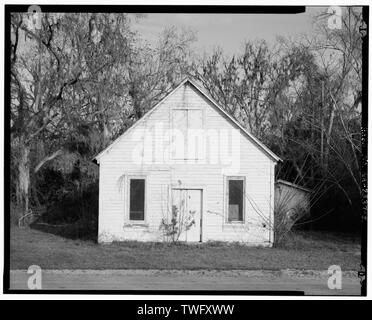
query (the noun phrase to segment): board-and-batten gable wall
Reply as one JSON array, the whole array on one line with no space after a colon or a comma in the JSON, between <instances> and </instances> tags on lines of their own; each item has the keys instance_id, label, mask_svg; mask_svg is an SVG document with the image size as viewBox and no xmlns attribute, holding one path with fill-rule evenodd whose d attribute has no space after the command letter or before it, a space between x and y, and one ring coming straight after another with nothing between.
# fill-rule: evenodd
<instances>
[{"instance_id":1,"label":"board-and-batten gable wall","mask_svg":"<svg viewBox=\"0 0 372 320\"><path fill-rule=\"evenodd\" d=\"M203 129L225 130L228 136L231 128L237 129L225 115L214 107L203 95L190 85L186 83L171 94L145 119L121 138L100 158L99 237L102 241L115 239L152 240L161 240L162 236L159 227L162 218L170 213L170 185L203 188L203 241L216 240L246 241L257 244L273 240L271 228L274 198L274 173L275 163L239 130L239 168L238 173L223 172L221 164L205 163L209 155L208 151L201 160L172 160L168 151L166 161L151 163L144 161L134 161L132 153L140 154L142 150L149 151L149 142L140 137L147 129L156 146L169 144L169 136L155 133L155 127L160 125L163 133L172 128L172 110L186 108L202 110L203 120ZM245 224L226 224L226 208L226 175L244 176L246 181ZM146 176L146 193L145 224L130 224L128 220L128 182L130 177ZM227 143L221 151L227 154L232 151Z\"/></svg>"}]
</instances>

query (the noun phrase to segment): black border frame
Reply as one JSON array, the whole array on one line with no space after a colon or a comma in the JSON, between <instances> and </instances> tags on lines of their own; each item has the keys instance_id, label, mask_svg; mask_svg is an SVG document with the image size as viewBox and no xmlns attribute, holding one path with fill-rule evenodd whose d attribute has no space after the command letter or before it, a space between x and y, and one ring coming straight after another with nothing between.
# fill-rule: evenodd
<instances>
[{"instance_id":1,"label":"black border frame","mask_svg":"<svg viewBox=\"0 0 372 320\"><path fill-rule=\"evenodd\" d=\"M304 291L273 291L203 290L97 290L20 290L10 289L10 159L10 114L8 107L10 103L10 65L9 61L11 52L10 39L10 12L27 12L29 5L12 5L4 5L5 9L4 30L5 30L4 85L4 191L4 259L3 282L3 294L107 294L111 295L120 294L142 295L146 294L157 295L230 295L293 296L304 295ZM139 13L155 13L230 14L293 14L305 12L305 6L277 6L207 5L101 5L41 5L42 11L55 12L116 12ZM361 280L361 296L366 296L367 262L367 181L368 166L367 162L368 142L368 54L369 6L363 6L363 16L366 28L360 28L360 32L365 31L367 35L363 37L362 51L363 55L362 88L362 163L361 167L362 185L362 192L361 199L362 203L361 222L361 268L358 275Z\"/></svg>"}]
</instances>

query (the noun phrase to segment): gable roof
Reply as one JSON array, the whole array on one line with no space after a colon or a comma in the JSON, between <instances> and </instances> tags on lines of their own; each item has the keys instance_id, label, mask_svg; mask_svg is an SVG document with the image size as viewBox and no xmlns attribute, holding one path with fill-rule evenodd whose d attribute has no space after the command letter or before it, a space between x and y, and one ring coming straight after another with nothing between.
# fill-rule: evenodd
<instances>
[{"instance_id":1,"label":"gable roof","mask_svg":"<svg viewBox=\"0 0 372 320\"><path fill-rule=\"evenodd\" d=\"M192 86L199 92L215 107L221 112L234 124L257 146L270 158L275 162L282 161L280 158L261 142L244 128L240 123L219 106L215 100L211 97L197 84L188 78L186 78L169 93L162 99L141 118L130 127L121 135L115 140L106 148L94 157L93 161L98 162L102 155L108 151L122 139L127 133L131 131L147 118L167 99L179 88L188 83Z\"/></svg>"},{"instance_id":2,"label":"gable roof","mask_svg":"<svg viewBox=\"0 0 372 320\"><path fill-rule=\"evenodd\" d=\"M309 189L294 183L289 182L289 181L279 179L274 183L279 184L280 184L288 186L294 188L310 193L312 191Z\"/></svg>"}]
</instances>

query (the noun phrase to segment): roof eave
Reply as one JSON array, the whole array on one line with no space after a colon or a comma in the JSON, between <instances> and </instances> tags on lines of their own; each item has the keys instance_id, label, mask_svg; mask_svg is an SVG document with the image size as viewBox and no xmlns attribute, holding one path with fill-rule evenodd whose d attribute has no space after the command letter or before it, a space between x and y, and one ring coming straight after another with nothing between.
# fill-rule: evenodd
<instances>
[{"instance_id":1,"label":"roof eave","mask_svg":"<svg viewBox=\"0 0 372 320\"><path fill-rule=\"evenodd\" d=\"M102 156L105 153L111 149L113 145L117 143L120 139L135 127L136 127L138 123L145 118L146 118L162 103L174 92L183 85L188 82L200 92L206 98L214 105L234 123L267 155L272 160L277 163L284 161L274 153L267 147L255 137L251 134L239 124L237 120L235 119L219 106L217 102L211 97L206 93L204 91L200 86L191 80L191 79L187 77L184 79L162 99L141 118L134 124L129 128L120 136L115 140L106 148L93 158L93 162L95 161L96 164L99 164L99 160Z\"/></svg>"},{"instance_id":2,"label":"roof eave","mask_svg":"<svg viewBox=\"0 0 372 320\"><path fill-rule=\"evenodd\" d=\"M243 127L239 124L239 122L235 119L219 106L219 104L211 97L206 93L204 91L200 86L189 79L185 80L187 81L192 85L200 92L212 103L221 111L234 123L263 151L275 162L283 162L283 160L278 156L274 153L267 147L255 137L251 134Z\"/></svg>"},{"instance_id":3,"label":"roof eave","mask_svg":"<svg viewBox=\"0 0 372 320\"><path fill-rule=\"evenodd\" d=\"M114 144L115 144L124 136L130 131L131 131L137 126L139 122L143 121L146 118L162 103L174 92L188 81L191 81L187 78L185 78L174 88L167 94L155 105L149 110L147 111L143 117L139 119L130 127L107 147L98 154L93 158L93 162L95 159L99 165L99 160L102 156L105 153L111 149Z\"/></svg>"}]
</instances>

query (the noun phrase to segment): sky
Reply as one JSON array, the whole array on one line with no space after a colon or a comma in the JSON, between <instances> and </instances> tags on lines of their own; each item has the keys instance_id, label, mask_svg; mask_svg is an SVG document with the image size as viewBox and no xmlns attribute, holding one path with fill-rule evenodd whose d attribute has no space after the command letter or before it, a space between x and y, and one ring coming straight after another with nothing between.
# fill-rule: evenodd
<instances>
[{"instance_id":1,"label":"sky","mask_svg":"<svg viewBox=\"0 0 372 320\"><path fill-rule=\"evenodd\" d=\"M246 40L263 40L267 41L269 45L274 43L277 36L295 37L302 34L310 34L314 31L312 23L313 16L318 13L327 9L327 7L307 7L305 13L295 14L147 14L145 18L137 20L134 25L134 29L140 33L144 39L152 43L156 42L158 36L164 28L172 26L196 31L197 40L194 46L195 52L201 54L210 52L216 47L221 47L227 55L231 55L242 50L242 43Z\"/></svg>"}]
</instances>

